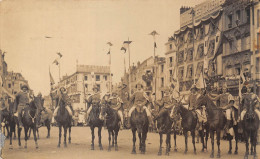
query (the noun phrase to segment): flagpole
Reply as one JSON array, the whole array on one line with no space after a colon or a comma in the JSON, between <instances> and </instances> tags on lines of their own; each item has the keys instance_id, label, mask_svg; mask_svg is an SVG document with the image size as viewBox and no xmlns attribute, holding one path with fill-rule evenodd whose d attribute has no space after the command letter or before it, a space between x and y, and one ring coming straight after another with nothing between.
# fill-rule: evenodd
<instances>
[{"instance_id":1,"label":"flagpole","mask_svg":"<svg viewBox=\"0 0 260 159\"><path fill-rule=\"evenodd\" d=\"M109 57L109 66L110 70L109 68L110 72L109 77L110 77L109 86L109 91L111 94L112 90L112 82L111 69L111 51L110 53L111 45L109 51L110 52Z\"/></svg>"},{"instance_id":2,"label":"flagpole","mask_svg":"<svg viewBox=\"0 0 260 159\"><path fill-rule=\"evenodd\" d=\"M195 35L194 30L194 20L195 12L192 8L191 15L192 13L192 29L193 43L193 49L194 59L195 57L195 53L194 44L195 37L194 33ZM195 72L194 70L194 75L193 82L195 85ZM195 68L194 69L195 71Z\"/></svg>"},{"instance_id":3,"label":"flagpole","mask_svg":"<svg viewBox=\"0 0 260 159\"><path fill-rule=\"evenodd\" d=\"M129 59L129 96L131 96L131 68L130 63L131 65L130 60L130 44L128 43L128 47ZM129 43L129 38L128 36L128 41Z\"/></svg>"}]
</instances>

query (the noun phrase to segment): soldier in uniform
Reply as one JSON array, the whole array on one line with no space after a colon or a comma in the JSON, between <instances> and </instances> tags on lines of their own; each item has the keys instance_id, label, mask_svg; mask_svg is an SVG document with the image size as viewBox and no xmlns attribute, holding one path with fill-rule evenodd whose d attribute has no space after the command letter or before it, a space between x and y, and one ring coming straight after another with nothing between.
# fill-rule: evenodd
<instances>
[{"instance_id":1,"label":"soldier in uniform","mask_svg":"<svg viewBox=\"0 0 260 159\"><path fill-rule=\"evenodd\" d=\"M201 126L203 121L205 124L206 120L205 111L204 113L201 109L197 109L197 105L196 104L197 100L200 96L199 90L195 84L193 84L190 90L191 92L191 93L188 98L183 104L187 104L188 106L188 110L195 110L196 113L198 118L199 124L199 128L201 129L202 127Z\"/></svg>"},{"instance_id":2,"label":"soldier in uniform","mask_svg":"<svg viewBox=\"0 0 260 159\"><path fill-rule=\"evenodd\" d=\"M67 110L70 116L73 117L74 113L71 103L70 97L69 97L67 93L66 88L62 87L61 86L58 97L56 100L56 107L53 114L54 118L57 116L57 113L60 106L60 102L63 101L64 101L64 102L66 105L66 107L65 107Z\"/></svg>"},{"instance_id":3,"label":"soldier in uniform","mask_svg":"<svg viewBox=\"0 0 260 159\"><path fill-rule=\"evenodd\" d=\"M159 106L159 110L160 110L158 115L157 116L154 120L155 120L160 117L165 113L171 110L174 105L177 101L176 100L172 98L170 91L171 90L167 87L165 88L164 89L164 95L162 99L160 100L162 101L154 101L155 104Z\"/></svg>"},{"instance_id":4,"label":"soldier in uniform","mask_svg":"<svg viewBox=\"0 0 260 159\"><path fill-rule=\"evenodd\" d=\"M260 111L257 109L257 105L259 107L260 100L258 96L252 92L252 89L248 83L246 83L246 86L247 92L243 94L242 101L242 111L240 116L240 120L242 121L244 117L244 116L246 113L248 107L251 106L250 103L251 102L255 104L256 104L255 108L254 112L255 111L259 118L260 120Z\"/></svg>"},{"instance_id":5,"label":"soldier in uniform","mask_svg":"<svg viewBox=\"0 0 260 159\"><path fill-rule=\"evenodd\" d=\"M148 96L146 94L143 90L143 85L141 83L137 83L139 84L136 84L136 89L137 89L135 93L134 93L130 99L130 103L133 103L133 105L130 110L129 110L127 119L128 123L128 127L130 127L130 118L132 113L138 105L140 107L142 106L146 112L149 122L150 127L153 127L153 122L150 110L146 107L146 105L149 100Z\"/></svg>"},{"instance_id":6,"label":"soldier in uniform","mask_svg":"<svg viewBox=\"0 0 260 159\"><path fill-rule=\"evenodd\" d=\"M99 106L99 105L101 102L101 96L99 90L99 89L95 84L93 87L94 94L89 97L87 101L89 108L87 110L86 117L87 125L89 121L89 115L91 111L93 106Z\"/></svg>"},{"instance_id":7,"label":"soldier in uniform","mask_svg":"<svg viewBox=\"0 0 260 159\"><path fill-rule=\"evenodd\" d=\"M22 91L17 94L15 98L16 102L15 105L16 103L16 113L13 115L18 116L19 126L21 128L23 124L22 123L22 112L25 108L29 106L30 99L29 98L30 96L28 90L29 90L27 85L23 85L21 88Z\"/></svg>"},{"instance_id":8,"label":"soldier in uniform","mask_svg":"<svg viewBox=\"0 0 260 159\"><path fill-rule=\"evenodd\" d=\"M231 109L232 111L231 106L234 104L230 102L233 98L234 99L232 95L228 92L227 93L227 88L226 84L224 84L222 90L222 94L221 94L216 97L212 97L208 96L211 100L215 101L219 100L219 105L221 109L225 110L226 114L227 121L225 126L224 129L227 133L227 131L231 122Z\"/></svg>"},{"instance_id":9,"label":"soldier in uniform","mask_svg":"<svg viewBox=\"0 0 260 159\"><path fill-rule=\"evenodd\" d=\"M120 128L123 129L124 124L123 111L122 113L123 109L123 102L119 96L118 95L116 91L115 91L113 92L112 93L112 97L109 98L109 101L110 107L117 111L120 118L121 123Z\"/></svg>"}]
</instances>

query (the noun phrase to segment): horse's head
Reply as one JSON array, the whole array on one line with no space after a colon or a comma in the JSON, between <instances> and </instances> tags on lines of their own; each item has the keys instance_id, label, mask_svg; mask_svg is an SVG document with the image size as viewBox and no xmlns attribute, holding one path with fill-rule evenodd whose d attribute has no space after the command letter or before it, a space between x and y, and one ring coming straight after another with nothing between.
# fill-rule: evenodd
<instances>
[{"instance_id":1,"label":"horse's head","mask_svg":"<svg viewBox=\"0 0 260 159\"><path fill-rule=\"evenodd\" d=\"M196 106L199 108L203 106L206 106L207 105L207 101L208 99L207 95L204 95L204 94L200 96L199 97L196 102Z\"/></svg>"},{"instance_id":2,"label":"horse's head","mask_svg":"<svg viewBox=\"0 0 260 159\"><path fill-rule=\"evenodd\" d=\"M102 121L103 120L105 119L107 111L108 111L109 107L107 104L103 104L102 103L100 112L99 117Z\"/></svg>"},{"instance_id":3,"label":"horse's head","mask_svg":"<svg viewBox=\"0 0 260 159\"><path fill-rule=\"evenodd\" d=\"M138 113L143 113L144 111L144 110L143 106L138 106L135 108Z\"/></svg>"},{"instance_id":4,"label":"horse's head","mask_svg":"<svg viewBox=\"0 0 260 159\"><path fill-rule=\"evenodd\" d=\"M34 97L34 98L33 102L36 108L37 109L41 112L43 109L43 104L42 99L38 97Z\"/></svg>"}]
</instances>

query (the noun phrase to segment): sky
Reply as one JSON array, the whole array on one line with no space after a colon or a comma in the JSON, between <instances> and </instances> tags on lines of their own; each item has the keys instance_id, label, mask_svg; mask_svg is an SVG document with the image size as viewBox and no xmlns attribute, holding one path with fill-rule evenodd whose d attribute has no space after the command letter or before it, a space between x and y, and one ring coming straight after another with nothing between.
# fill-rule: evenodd
<instances>
[{"instance_id":1,"label":"sky","mask_svg":"<svg viewBox=\"0 0 260 159\"><path fill-rule=\"evenodd\" d=\"M50 87L49 68L57 84L59 78L58 67L52 63L58 57L57 52L63 54L61 61L61 75L70 75L76 71L76 64L93 65L108 65L109 57L107 53L109 49L108 41L114 45L111 48L111 68L113 75L113 82L119 82L124 73L124 56L128 62L128 53L124 54L121 49L123 41L130 40L134 42L130 45L131 59L131 64L144 60L153 55L153 37L148 34L155 30L160 34L156 37L157 47L156 54L163 57L165 53L165 44L175 31L179 29L180 23L180 14L179 10L181 6L194 6L206 0L103 0L22 0L4 0L0 2L0 50L7 52L5 59L8 65L8 71L21 72L25 78L29 83L30 88L36 93L40 92L46 96L50 91Z\"/></svg>"}]
</instances>

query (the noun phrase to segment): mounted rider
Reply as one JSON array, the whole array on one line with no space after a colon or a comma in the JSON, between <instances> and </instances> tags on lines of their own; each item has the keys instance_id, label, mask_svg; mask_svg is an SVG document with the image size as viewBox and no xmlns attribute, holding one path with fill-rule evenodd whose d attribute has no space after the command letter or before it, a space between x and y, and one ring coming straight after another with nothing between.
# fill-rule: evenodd
<instances>
[{"instance_id":1,"label":"mounted rider","mask_svg":"<svg viewBox=\"0 0 260 159\"><path fill-rule=\"evenodd\" d=\"M61 103L62 101L65 105L65 107L71 117L73 118L74 112L74 111L71 104L71 100L67 93L67 91L65 87L61 87L59 90L59 93L57 98L56 99L56 107L53 114L54 118L57 116L57 113Z\"/></svg>"},{"instance_id":2,"label":"mounted rider","mask_svg":"<svg viewBox=\"0 0 260 159\"><path fill-rule=\"evenodd\" d=\"M132 113L135 109L137 107L143 107L143 108L146 112L149 122L150 127L154 126L153 125L153 122L150 110L146 107L147 102L148 104L149 98L143 90L143 85L141 83L137 83L136 85L136 89L137 89L135 93L134 93L130 99L130 103L133 103L133 105L130 109L128 113L127 121L128 121L127 127L130 127L130 118Z\"/></svg>"},{"instance_id":3,"label":"mounted rider","mask_svg":"<svg viewBox=\"0 0 260 159\"><path fill-rule=\"evenodd\" d=\"M258 96L252 92L252 86L249 85L249 83L245 83L245 86L247 90L247 92L243 94L242 101L242 111L240 117L241 122L244 118L244 114L245 116L246 112L250 106L253 106L249 104L252 104L250 103L255 104L254 106L254 110L258 116L260 120L260 113L259 109L256 108L259 107L260 100Z\"/></svg>"},{"instance_id":4,"label":"mounted rider","mask_svg":"<svg viewBox=\"0 0 260 159\"><path fill-rule=\"evenodd\" d=\"M123 111L122 113L123 109L123 102L120 97L119 97L117 92L115 91L112 92L112 97L109 98L109 103L110 107L117 111L118 114L120 118L121 123L120 128L123 129L124 124Z\"/></svg>"},{"instance_id":5,"label":"mounted rider","mask_svg":"<svg viewBox=\"0 0 260 159\"><path fill-rule=\"evenodd\" d=\"M95 86L94 84L93 88L94 94L90 96L87 100L87 101L89 108L87 110L86 116L85 118L88 125L89 123L89 115L92 109L92 107L99 106L100 106L101 100L101 96L99 90L99 89L96 84Z\"/></svg>"},{"instance_id":6,"label":"mounted rider","mask_svg":"<svg viewBox=\"0 0 260 159\"><path fill-rule=\"evenodd\" d=\"M25 108L29 106L30 101L32 100L32 96L30 95L29 94L29 89L27 85L25 84L21 86L21 91L16 95L15 100L15 105L16 107L15 111L14 116L18 116L19 127L21 128L23 126L22 121L22 112Z\"/></svg>"},{"instance_id":7,"label":"mounted rider","mask_svg":"<svg viewBox=\"0 0 260 159\"><path fill-rule=\"evenodd\" d=\"M158 115L156 116L154 120L158 119L160 117L165 113L171 111L172 107L173 109L174 104L178 103L177 102L177 100L176 100L173 98L172 98L170 89L167 87L165 87L164 90L164 95L160 101L154 101L155 104L159 106L159 110L160 110Z\"/></svg>"},{"instance_id":8,"label":"mounted rider","mask_svg":"<svg viewBox=\"0 0 260 159\"><path fill-rule=\"evenodd\" d=\"M229 101L234 101L234 97L228 92L227 91L227 86L225 82L222 88L222 94L219 95L215 97L212 97L208 96L211 100L215 101L219 100L221 110L225 110L227 121L225 126L224 129L227 133L227 131L231 122L231 110L232 112L231 106L235 105Z\"/></svg>"},{"instance_id":9,"label":"mounted rider","mask_svg":"<svg viewBox=\"0 0 260 159\"><path fill-rule=\"evenodd\" d=\"M190 89L191 93L186 101L184 98L184 103L182 103L188 105L188 110L195 110L196 113L198 118L199 125L199 129L202 129L201 125L207 121L206 114L204 110L202 109L198 109L196 104L197 100L201 95L198 88L197 88L196 84L193 84L191 88Z\"/></svg>"}]
</instances>

